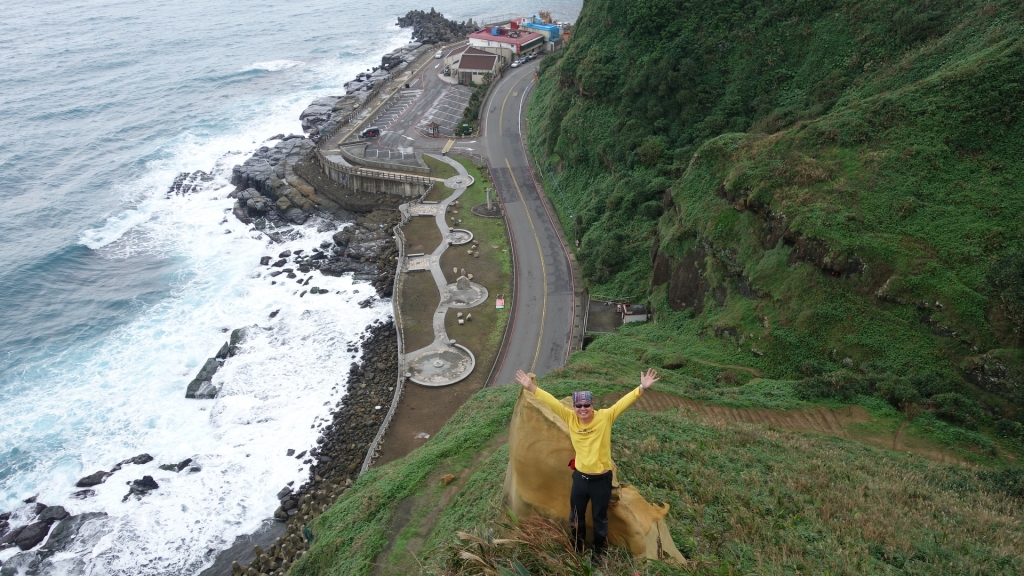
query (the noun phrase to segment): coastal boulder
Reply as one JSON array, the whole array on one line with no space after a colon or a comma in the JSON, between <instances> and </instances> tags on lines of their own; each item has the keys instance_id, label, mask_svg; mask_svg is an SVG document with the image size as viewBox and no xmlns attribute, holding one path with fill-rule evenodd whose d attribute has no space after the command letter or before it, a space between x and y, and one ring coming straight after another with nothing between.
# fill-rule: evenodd
<instances>
[{"instance_id":1,"label":"coastal boulder","mask_svg":"<svg viewBox=\"0 0 1024 576\"><path fill-rule=\"evenodd\" d=\"M195 399L207 399L216 397L220 389L212 383L212 378L223 362L216 358L209 358L197 375L189 384L186 391L186 398Z\"/></svg>"},{"instance_id":2,"label":"coastal boulder","mask_svg":"<svg viewBox=\"0 0 1024 576\"><path fill-rule=\"evenodd\" d=\"M76 487L83 488L87 488L101 484L110 476L110 473L102 470L82 478L76 483Z\"/></svg>"},{"instance_id":3,"label":"coastal boulder","mask_svg":"<svg viewBox=\"0 0 1024 576\"><path fill-rule=\"evenodd\" d=\"M300 119L304 133L318 133L321 126L329 120L334 111L335 105L345 98L342 96L324 96L314 100L300 115Z\"/></svg>"},{"instance_id":4,"label":"coastal boulder","mask_svg":"<svg viewBox=\"0 0 1024 576\"><path fill-rule=\"evenodd\" d=\"M303 224L307 221L309 217L301 208L293 207L284 212L283 216L287 220L296 224Z\"/></svg>"},{"instance_id":5,"label":"coastal boulder","mask_svg":"<svg viewBox=\"0 0 1024 576\"><path fill-rule=\"evenodd\" d=\"M249 334L249 330L246 326L241 328L238 328L232 331L229 340L229 349L228 356L235 356L239 351L239 346L245 342Z\"/></svg>"},{"instance_id":6,"label":"coastal boulder","mask_svg":"<svg viewBox=\"0 0 1024 576\"><path fill-rule=\"evenodd\" d=\"M58 522L51 532L49 537L38 552L39 557L44 560L57 553L67 550L80 531L83 525L89 521L106 517L107 513L99 512L95 512L78 515L68 516Z\"/></svg>"},{"instance_id":7,"label":"coastal boulder","mask_svg":"<svg viewBox=\"0 0 1024 576\"><path fill-rule=\"evenodd\" d=\"M28 550L39 544L47 535L54 521L37 521L25 526L19 533L14 543L22 550Z\"/></svg>"},{"instance_id":8,"label":"coastal boulder","mask_svg":"<svg viewBox=\"0 0 1024 576\"><path fill-rule=\"evenodd\" d=\"M123 466L128 464L141 465L147 464L153 460L153 457L147 453L143 453L134 457L123 460L115 465L112 469L111 473L121 470Z\"/></svg>"},{"instance_id":9,"label":"coastal boulder","mask_svg":"<svg viewBox=\"0 0 1024 576\"><path fill-rule=\"evenodd\" d=\"M158 489L159 485L151 476L147 475L140 479L133 480L129 484L130 490L121 501L124 502L133 495L139 498L146 495L153 490Z\"/></svg>"},{"instance_id":10,"label":"coastal boulder","mask_svg":"<svg viewBox=\"0 0 1024 576\"><path fill-rule=\"evenodd\" d=\"M26 526L22 526L12 529L1 537L0 538L0 550L3 550L12 547L16 545L16 541Z\"/></svg>"},{"instance_id":11,"label":"coastal boulder","mask_svg":"<svg viewBox=\"0 0 1024 576\"><path fill-rule=\"evenodd\" d=\"M49 506L42 511L37 518L37 521L42 522L52 523L63 519L69 516L69 513L61 506Z\"/></svg>"}]
</instances>

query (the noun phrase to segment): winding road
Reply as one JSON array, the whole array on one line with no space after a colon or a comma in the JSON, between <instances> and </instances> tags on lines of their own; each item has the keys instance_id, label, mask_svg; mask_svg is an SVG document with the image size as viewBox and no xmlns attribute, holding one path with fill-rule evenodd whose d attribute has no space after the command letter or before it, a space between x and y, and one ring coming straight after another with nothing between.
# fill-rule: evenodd
<instances>
[{"instance_id":1,"label":"winding road","mask_svg":"<svg viewBox=\"0 0 1024 576\"><path fill-rule=\"evenodd\" d=\"M568 355L574 315L574 286L567 252L557 234L554 222L556 215L549 213L542 200L529 163L524 143L525 108L534 86L534 75L539 61L516 69L509 69L493 88L485 105L482 123L482 152L488 163L495 186L505 208L516 261L516 293L513 297L511 326L506 349L499 359L492 385L512 383L517 369L532 372L540 376L564 365Z\"/></svg>"}]
</instances>

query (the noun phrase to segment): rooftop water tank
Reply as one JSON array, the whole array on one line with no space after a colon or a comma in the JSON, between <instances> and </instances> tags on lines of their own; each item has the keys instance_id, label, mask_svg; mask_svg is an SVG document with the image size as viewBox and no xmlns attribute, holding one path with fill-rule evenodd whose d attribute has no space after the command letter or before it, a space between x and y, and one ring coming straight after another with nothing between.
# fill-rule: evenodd
<instances>
[{"instance_id":1,"label":"rooftop water tank","mask_svg":"<svg viewBox=\"0 0 1024 576\"><path fill-rule=\"evenodd\" d=\"M493 27L491 30L492 37L493 36L500 36L500 28L498 27Z\"/></svg>"}]
</instances>

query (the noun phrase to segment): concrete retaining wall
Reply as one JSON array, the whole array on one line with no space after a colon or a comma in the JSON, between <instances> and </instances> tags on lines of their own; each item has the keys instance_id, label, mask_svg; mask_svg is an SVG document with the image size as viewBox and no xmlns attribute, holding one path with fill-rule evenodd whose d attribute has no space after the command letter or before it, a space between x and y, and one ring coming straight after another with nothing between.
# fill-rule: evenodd
<instances>
[{"instance_id":1,"label":"concrete retaining wall","mask_svg":"<svg viewBox=\"0 0 1024 576\"><path fill-rule=\"evenodd\" d=\"M431 189L435 182L432 178L420 176L377 171L355 166L348 166L332 161L323 155L322 151L316 150L316 159L327 176L333 181L352 191L363 194L383 194L408 198L418 198L424 195Z\"/></svg>"}]
</instances>

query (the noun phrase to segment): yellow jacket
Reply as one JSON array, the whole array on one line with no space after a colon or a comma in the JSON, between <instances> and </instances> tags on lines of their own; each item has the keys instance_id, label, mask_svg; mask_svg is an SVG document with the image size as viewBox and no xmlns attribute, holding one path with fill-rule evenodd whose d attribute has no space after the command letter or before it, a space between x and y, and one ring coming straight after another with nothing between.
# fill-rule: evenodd
<instances>
[{"instance_id":1,"label":"yellow jacket","mask_svg":"<svg viewBox=\"0 0 1024 576\"><path fill-rule=\"evenodd\" d=\"M624 396L611 407L607 409L595 410L593 418L585 427L581 422L573 409L567 408L549 393L538 387L534 396L543 402L568 425L571 441L576 453L575 468L585 474L596 474L613 469L614 464L611 457L611 431L613 422L630 406L637 400L642 393L640 386Z\"/></svg>"}]
</instances>

